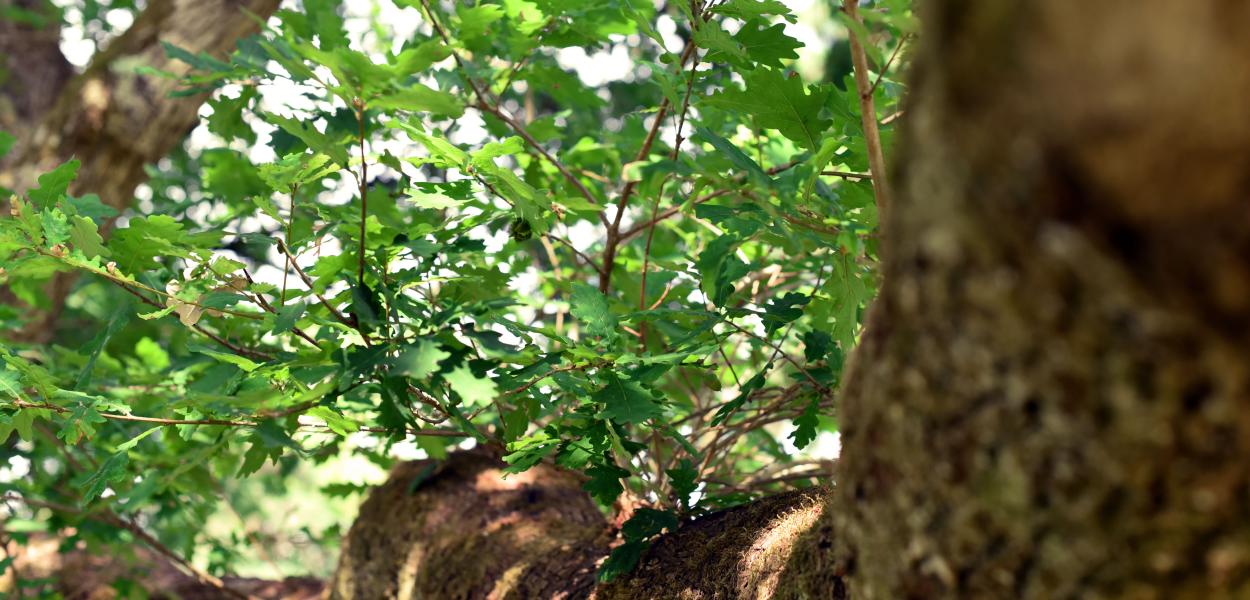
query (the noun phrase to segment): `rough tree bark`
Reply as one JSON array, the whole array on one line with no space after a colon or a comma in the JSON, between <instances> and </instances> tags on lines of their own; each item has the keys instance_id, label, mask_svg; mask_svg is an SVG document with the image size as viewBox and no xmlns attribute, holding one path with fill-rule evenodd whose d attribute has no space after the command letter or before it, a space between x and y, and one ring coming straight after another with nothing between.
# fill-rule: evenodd
<instances>
[{"instance_id":1,"label":"rough tree bark","mask_svg":"<svg viewBox=\"0 0 1250 600\"><path fill-rule=\"evenodd\" d=\"M766 593L735 586L742 547L708 555L703 519L661 539L630 578L597 593L622 598L829 598L844 592L836 576L843 573L856 600L912 598L1250 598L1250 357L1250 119L1249 4L1228 1L934 0L928 4L902 149L896 165L897 196L883 250L884 284L840 397L844 447L833 494L781 563L804 563L779 575L782 585ZM793 509L767 500L743 508L758 522ZM690 568L716 562L717 587L702 588L707 569ZM432 563L443 576L456 573L456 561ZM372 520L378 507L366 505L359 519Z\"/></svg>"},{"instance_id":2,"label":"rough tree bark","mask_svg":"<svg viewBox=\"0 0 1250 600\"><path fill-rule=\"evenodd\" d=\"M1250 596L1250 240L1250 114L1244 102L1250 92L1250 4L1217 0L1170 1L930 1L897 179L900 195L884 250L884 285L841 402L844 447L833 514L856 600L910 598L1242 598Z\"/></svg>"},{"instance_id":3,"label":"rough tree bark","mask_svg":"<svg viewBox=\"0 0 1250 600\"><path fill-rule=\"evenodd\" d=\"M41 28L15 23L0 24L0 51L14 78L0 87L0 123L18 138L13 151L0 162L0 186L22 191L35 186L37 176L74 157L82 163L71 194L96 193L105 204L121 209L128 207L136 187L145 179L144 167L169 153L198 122L198 109L208 95L174 98L168 96L179 85L176 80L135 73L141 65L183 75L190 67L166 57L161 42L168 42L196 54L203 52L224 59L239 39L259 31L259 25L248 12L264 19L275 11L280 0L151 0L129 29L97 54L83 73L71 78L72 69L58 50L59 31L56 22ZM57 320L75 278L64 273L54 278L47 289L48 303L20 336L27 341L45 342L53 337ZM43 6L40 2L21 0L17 3Z\"/></svg>"},{"instance_id":4,"label":"rough tree bark","mask_svg":"<svg viewBox=\"0 0 1250 600\"><path fill-rule=\"evenodd\" d=\"M447 460L404 463L395 469L387 483L373 491L345 540L337 572L328 587L330 600L396 599L411 600L422 598L511 600L592 598L607 600L649 598L681 598L685 599L802 597L844 599L845 589L832 568L828 527L815 526L822 513L823 488L793 492L702 517L659 539L635 572L606 585L596 585L596 567L608 556L615 531L584 490L581 476L546 464L504 479L503 464L495 455L482 450L452 454ZM816 596L801 590L818 590Z\"/></svg>"}]
</instances>

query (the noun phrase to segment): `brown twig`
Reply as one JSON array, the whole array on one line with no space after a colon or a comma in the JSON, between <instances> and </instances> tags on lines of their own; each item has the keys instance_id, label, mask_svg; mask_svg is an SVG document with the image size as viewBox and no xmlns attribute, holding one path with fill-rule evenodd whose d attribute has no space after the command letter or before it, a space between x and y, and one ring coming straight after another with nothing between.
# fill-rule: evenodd
<instances>
[{"instance_id":1,"label":"brown twig","mask_svg":"<svg viewBox=\"0 0 1250 600\"><path fill-rule=\"evenodd\" d=\"M261 424L256 421L250 421L223 419L175 419L139 416L105 412L97 412L102 418L119 421L147 423L160 427L168 426L193 425L237 427L256 427ZM406 429L407 434L418 436L441 437L459 437L472 435L456 430L414 429ZM20 400L16 400L10 405L20 409L39 409L50 410L59 414L73 412L65 407L43 403L32 403ZM274 415L256 414L254 418L278 418L295 414L291 411L285 411ZM390 432L387 428L375 427L360 427L358 431L377 432ZM318 428L322 426L301 424L300 428ZM304 411L312 407L305 404L301 406Z\"/></svg>"},{"instance_id":2,"label":"brown twig","mask_svg":"<svg viewBox=\"0 0 1250 600\"><path fill-rule=\"evenodd\" d=\"M647 236L645 244L639 296L639 310L646 308L646 283L650 262L650 256L654 234L654 229L658 207L669 178L667 174L660 185L652 207L652 215L647 228ZM697 69L700 61L696 54L690 69L682 107L679 116L675 136L675 143L670 155L670 160L676 161L680 154L680 150L684 140L683 131L689 109L693 86L697 73ZM645 329L640 327L642 342L645 348Z\"/></svg>"},{"instance_id":3,"label":"brown twig","mask_svg":"<svg viewBox=\"0 0 1250 600\"><path fill-rule=\"evenodd\" d=\"M286 256L288 265L292 268L318 300L339 322L349 327L354 327L351 321L334 307L327 300L321 293L317 292L311 279L298 265L294 257L286 246L279 242L278 246L280 250Z\"/></svg>"},{"instance_id":4,"label":"brown twig","mask_svg":"<svg viewBox=\"0 0 1250 600\"><path fill-rule=\"evenodd\" d=\"M859 95L865 141L880 223L888 223L888 216L892 202L892 195L886 176L886 166L877 118L872 87L869 77L869 70L867 56L859 36L853 27L848 27L848 36L857 90ZM844 0L843 8L848 18L853 22L862 26L862 20L859 14L858 0Z\"/></svg>"},{"instance_id":5,"label":"brown twig","mask_svg":"<svg viewBox=\"0 0 1250 600\"><path fill-rule=\"evenodd\" d=\"M254 293L250 295L254 302L263 309L272 314L278 314L278 312L260 293ZM304 331L297 326L292 325L292 332L316 348L320 349L320 345ZM243 272L250 285L256 284L248 271L244 268ZM284 287L283 302L285 298L286 275L289 269L284 269Z\"/></svg>"},{"instance_id":6,"label":"brown twig","mask_svg":"<svg viewBox=\"0 0 1250 600\"><path fill-rule=\"evenodd\" d=\"M266 354L243 347L232 343L220 336L216 335L196 323L190 327L199 333L238 354L252 358L265 361L272 360L272 357ZM118 280L110 279L124 290L138 298L145 303L156 308L164 309L165 307L159 303L145 296L136 290L132 289L125 283Z\"/></svg>"},{"instance_id":7,"label":"brown twig","mask_svg":"<svg viewBox=\"0 0 1250 600\"><path fill-rule=\"evenodd\" d=\"M548 233L547 237L560 243L566 246L579 258L588 266L598 273L602 274L602 268L595 264L593 260L586 254L582 251L578 249L567 239Z\"/></svg>"},{"instance_id":8,"label":"brown twig","mask_svg":"<svg viewBox=\"0 0 1250 600\"><path fill-rule=\"evenodd\" d=\"M879 72L869 91L870 95L874 93L899 54L901 50L911 35L905 34L899 38L898 44L885 64Z\"/></svg>"},{"instance_id":9,"label":"brown twig","mask_svg":"<svg viewBox=\"0 0 1250 600\"><path fill-rule=\"evenodd\" d=\"M614 268L618 245L622 242L620 228L624 213L631 197L637 186L637 180L631 180L624 183L617 205L617 212L607 230L607 237L604 250L603 265L599 282L599 292L606 294L610 286L612 272ZM665 96L658 108L651 127L633 162L643 161L648 156L664 120L671 106L669 99ZM678 69L684 69L687 61L695 52L697 47L692 36L687 43L679 59Z\"/></svg>"}]
</instances>

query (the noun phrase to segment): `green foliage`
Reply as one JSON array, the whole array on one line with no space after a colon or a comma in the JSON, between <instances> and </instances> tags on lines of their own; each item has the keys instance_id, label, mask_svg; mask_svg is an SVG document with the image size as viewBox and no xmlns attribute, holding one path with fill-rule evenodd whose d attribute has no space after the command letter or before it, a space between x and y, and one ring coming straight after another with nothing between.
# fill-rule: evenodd
<instances>
[{"instance_id":1,"label":"green foliage","mask_svg":"<svg viewBox=\"0 0 1250 600\"><path fill-rule=\"evenodd\" d=\"M606 579L632 568L651 539L688 517L780 488L749 476L762 468L800 466L810 459L799 451L836 429L831 413L842 364L877 286L876 215L870 181L822 174L822 170L867 171L856 94L830 82L806 81L794 68L802 44L785 32L798 18L776 0L674 3L661 16L651 2L551 0L455 3L396 2L424 15L419 33L400 41L377 21L373 46L349 34L340 2L320 0L280 14L261 35L243 41L229 58L165 49L190 67L182 94L211 93L206 124L219 146L180 151L149 171L151 197L118 215L93 195L68 195L81 163L74 159L42 175L0 221L0 279L21 303L43 305L49 279L68 272L80 276L50 343L7 342L0 350L0 437L21 436L13 450L39 466L4 490L102 511L139 514L179 551L217 552L224 571L252 541L218 541L192 526L257 484L276 493L305 468L355 456L385 469L405 442L436 458L461 445L490 444L503 449L513 474L546 460L586 475L585 489L605 508L640 504L601 575ZM628 78L591 86L555 59L562 48L605 51L624 44L636 62ZM865 9L895 45L912 18L906 11ZM881 116L894 113L902 91L889 72L874 90ZM0 330L18 331L39 313L17 306L0 306ZM692 50L664 44L659 19L673 20ZM326 496L352 495L362 486L342 481L323 485Z\"/></svg>"}]
</instances>

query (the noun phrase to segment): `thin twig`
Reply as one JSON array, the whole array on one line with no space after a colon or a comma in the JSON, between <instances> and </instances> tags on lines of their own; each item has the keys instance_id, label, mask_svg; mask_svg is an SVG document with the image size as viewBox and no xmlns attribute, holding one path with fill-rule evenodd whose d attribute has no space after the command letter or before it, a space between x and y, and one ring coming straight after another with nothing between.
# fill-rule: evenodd
<instances>
[{"instance_id":1,"label":"thin twig","mask_svg":"<svg viewBox=\"0 0 1250 600\"><path fill-rule=\"evenodd\" d=\"M910 34L905 34L899 38L898 44L885 64L879 72L869 91L870 95L874 93L879 85L898 56L901 50L910 36Z\"/></svg>"},{"instance_id":2,"label":"thin twig","mask_svg":"<svg viewBox=\"0 0 1250 600\"><path fill-rule=\"evenodd\" d=\"M278 314L277 309L270 304L260 293L254 293L250 295L254 302L263 309L272 314ZM319 344L298 326L292 325L292 332L316 348L320 349ZM255 281L251 276L247 269L243 269L244 274L250 285L255 285ZM284 269L284 287L285 289L286 276L289 269Z\"/></svg>"},{"instance_id":3,"label":"thin twig","mask_svg":"<svg viewBox=\"0 0 1250 600\"><path fill-rule=\"evenodd\" d=\"M680 212L682 206L678 205L665 209L646 222L634 226L620 234L619 241L623 243L638 235L659 222L667 219ZM689 204L696 205L736 192L734 189L725 189L715 191L694 200ZM767 169L766 173L771 176L788 170L798 165L801 161L792 161L788 163ZM734 177L735 182L745 180L745 173L740 173Z\"/></svg>"},{"instance_id":4,"label":"thin twig","mask_svg":"<svg viewBox=\"0 0 1250 600\"><path fill-rule=\"evenodd\" d=\"M456 51L452 49L452 56L472 91L478 99L476 107L497 117L507 125L525 141L527 145L556 168L565 179L591 204L598 204L594 196L586 186L574 176L572 172L556 158L544 149L522 124L504 113L492 99L468 74L464 61ZM427 0L421 0L422 9L435 32L450 49L453 45L450 38L437 19ZM601 216L606 226L606 218Z\"/></svg>"},{"instance_id":5,"label":"thin twig","mask_svg":"<svg viewBox=\"0 0 1250 600\"><path fill-rule=\"evenodd\" d=\"M652 215L647 228L647 236L644 251L644 256L639 297L639 310L646 308L646 283L650 262L650 256L654 234L655 219L664 190L670 176L666 175L660 186L652 206ZM679 116L675 136L675 143L670 155L670 160L676 161L680 154L680 150L684 140L683 131L689 109L694 82L697 76L697 71L700 60L696 52L695 57L691 65L682 107ZM645 328L640 324L641 342L645 349Z\"/></svg>"},{"instance_id":6,"label":"thin twig","mask_svg":"<svg viewBox=\"0 0 1250 600\"><path fill-rule=\"evenodd\" d=\"M854 27L847 29L857 90L860 99L862 122L876 202L883 231L889 221L888 217L892 201L892 195L886 176L886 166L878 124L866 52ZM862 20L859 14L858 0L844 0L844 10L848 18L854 23L862 25Z\"/></svg>"},{"instance_id":7,"label":"thin twig","mask_svg":"<svg viewBox=\"0 0 1250 600\"><path fill-rule=\"evenodd\" d=\"M510 396L518 394L525 391L545 379L557 373L587 369L593 365L572 365L554 368L545 373L535 377L526 383L514 389L504 392L503 396Z\"/></svg>"},{"instance_id":8,"label":"thin twig","mask_svg":"<svg viewBox=\"0 0 1250 600\"><path fill-rule=\"evenodd\" d=\"M266 354L237 345L230 342L222 337L212 333L198 324L195 324L190 327L197 332L238 354L259 360L268 361L274 358ZM159 303L145 296L138 291L130 288L127 284L121 281L109 279L124 290L138 298L146 304L162 309L166 308Z\"/></svg>"},{"instance_id":9,"label":"thin twig","mask_svg":"<svg viewBox=\"0 0 1250 600\"><path fill-rule=\"evenodd\" d=\"M357 98L355 102L356 115L358 123L359 145L361 164L361 171L359 179L359 190L361 201L359 236L358 267L358 274L357 285L364 286L366 232L367 208L367 189L368 181L367 177L366 142L366 132L364 118L365 107L363 99Z\"/></svg>"},{"instance_id":10,"label":"thin twig","mask_svg":"<svg viewBox=\"0 0 1250 600\"><path fill-rule=\"evenodd\" d=\"M555 167L565 180L575 187L578 191L589 203L597 205L598 201L587 187L559 160L545 149L525 128L522 124L512 117L504 113L502 109L486 102L479 97L478 108L497 117L507 125L535 151L548 162Z\"/></svg>"},{"instance_id":11,"label":"thin twig","mask_svg":"<svg viewBox=\"0 0 1250 600\"><path fill-rule=\"evenodd\" d=\"M311 279L299 266L294 257L289 250L284 244L278 243L279 248L286 257L288 265L292 268L318 300L339 322L353 328L352 322L344 315L331 305L323 295L317 291Z\"/></svg>"},{"instance_id":12,"label":"thin twig","mask_svg":"<svg viewBox=\"0 0 1250 600\"><path fill-rule=\"evenodd\" d=\"M874 177L870 174L829 170L820 171L820 175L840 177L844 179L853 179L870 180Z\"/></svg>"},{"instance_id":13,"label":"thin twig","mask_svg":"<svg viewBox=\"0 0 1250 600\"><path fill-rule=\"evenodd\" d=\"M620 231L621 222L630 199L639 181L631 179L624 184L617 205L617 211L612 222L607 228L607 237L604 250L603 267L599 281L599 292L606 294L610 287L611 277L614 269L618 245L622 242ZM647 158L671 105L667 95L658 107L653 123L633 162L638 162ZM678 70L684 69L687 61L695 53L697 46L692 35L681 55L678 64Z\"/></svg>"},{"instance_id":14,"label":"thin twig","mask_svg":"<svg viewBox=\"0 0 1250 600\"><path fill-rule=\"evenodd\" d=\"M193 425L236 427L259 427L261 422L224 419L175 419L140 416L106 412L98 412L99 416L106 419L120 421L148 423L159 427L170 426ZM406 429L407 434L418 436L441 437L463 437L471 435L457 430ZM70 409L52 404L40 403L32 403L20 400L16 400L10 405L20 409L39 409L50 410L59 414L72 413ZM377 432L388 432L392 430L379 427L360 427L358 431ZM300 424L300 428L319 428L324 426ZM276 418L257 413L256 418ZM289 413L277 413L281 415L290 414ZM305 410L312 407L304 406Z\"/></svg>"},{"instance_id":15,"label":"thin twig","mask_svg":"<svg viewBox=\"0 0 1250 600\"><path fill-rule=\"evenodd\" d=\"M567 239L548 233L547 237L560 243L566 246L579 258L588 266L598 273L602 274L602 268L595 264L593 260L586 254L582 251L578 249Z\"/></svg>"}]
</instances>

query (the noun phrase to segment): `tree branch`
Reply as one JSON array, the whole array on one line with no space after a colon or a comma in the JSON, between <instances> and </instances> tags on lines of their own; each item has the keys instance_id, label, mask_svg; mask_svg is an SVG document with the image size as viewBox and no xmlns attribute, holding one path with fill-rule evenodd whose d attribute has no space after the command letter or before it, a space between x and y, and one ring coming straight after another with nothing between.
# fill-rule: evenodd
<instances>
[{"instance_id":1,"label":"tree branch","mask_svg":"<svg viewBox=\"0 0 1250 600\"><path fill-rule=\"evenodd\" d=\"M860 101L863 129L878 212L880 216L879 220L884 231L892 202L892 194L887 179L886 166L877 118L874 99L874 87L870 80L867 55L854 27L848 27L848 34L856 85ZM848 18L861 26L863 22L859 14L858 0L844 0L843 8Z\"/></svg>"}]
</instances>

